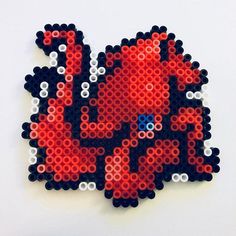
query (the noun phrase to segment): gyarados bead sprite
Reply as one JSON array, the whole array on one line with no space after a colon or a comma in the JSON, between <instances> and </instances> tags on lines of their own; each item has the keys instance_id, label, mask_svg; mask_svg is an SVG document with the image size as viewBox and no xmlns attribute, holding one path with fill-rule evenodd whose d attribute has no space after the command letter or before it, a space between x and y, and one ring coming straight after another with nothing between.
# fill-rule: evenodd
<instances>
[{"instance_id":1,"label":"gyarados bead sprite","mask_svg":"<svg viewBox=\"0 0 236 236\"><path fill-rule=\"evenodd\" d=\"M206 105L205 99L206 95L207 71L199 68L200 64L195 61L191 61L191 56L184 53L182 40L175 40L174 33L167 33L166 27L153 26L150 32L144 33L138 32L135 38L122 40L120 45L113 46L107 45L105 52L101 52L97 55L92 51L84 38L83 33L72 24L53 25L45 25L45 32L39 31L37 35L36 43L50 59L50 67L35 67L32 75L25 76L25 88L33 96L30 121L23 124L22 138L30 139L29 176L30 181L46 181L45 187L49 190L53 189L94 190L104 190L105 198L112 198L114 206L137 207L139 198L155 198L155 189L162 190L165 181L181 182L211 180L213 173L219 171L219 150L210 146L210 110Z\"/></svg>"}]
</instances>

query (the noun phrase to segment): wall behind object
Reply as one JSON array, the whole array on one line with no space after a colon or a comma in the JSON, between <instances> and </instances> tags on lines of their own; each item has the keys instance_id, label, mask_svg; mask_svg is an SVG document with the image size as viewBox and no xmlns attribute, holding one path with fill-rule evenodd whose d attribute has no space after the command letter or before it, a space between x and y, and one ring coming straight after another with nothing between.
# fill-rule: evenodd
<instances>
[{"instance_id":1,"label":"wall behind object","mask_svg":"<svg viewBox=\"0 0 236 236\"><path fill-rule=\"evenodd\" d=\"M18 1L9 0L1 2L0 17L0 27L2 31L0 39L1 45L1 83L2 88L0 105L1 109L1 130L0 134L1 146L0 184L2 188L0 196L0 235L7 235L74 235L79 235L83 233L87 235L188 235L236 235L236 202L235 173L236 169L235 148L235 107L236 71L234 53L236 53L236 47L233 42L236 35L236 17L234 13L236 9L236 1L205 1L201 0L161 1L148 0L144 2L132 1L110 1L106 0L96 1L38 1L30 2L26 0ZM28 119L30 112L30 97L23 88L25 75L32 72L34 66L48 65L48 60L34 43L36 32L42 29L46 23L73 23L84 32L97 52L102 51L107 44L116 45L123 37L132 38L137 31L148 31L154 24L167 26L169 32L175 33L177 38L184 42L185 52L191 54L194 60L199 61L202 68L206 68L209 73L208 100L211 108L212 128L212 145L220 148L221 172L215 176L212 182L177 184L168 183L164 191L160 191L154 200L143 201L137 209L116 209L102 196L102 192L56 191L47 192L44 188L42 183L28 183L27 158L28 145L20 136L22 122Z\"/></svg>"}]
</instances>

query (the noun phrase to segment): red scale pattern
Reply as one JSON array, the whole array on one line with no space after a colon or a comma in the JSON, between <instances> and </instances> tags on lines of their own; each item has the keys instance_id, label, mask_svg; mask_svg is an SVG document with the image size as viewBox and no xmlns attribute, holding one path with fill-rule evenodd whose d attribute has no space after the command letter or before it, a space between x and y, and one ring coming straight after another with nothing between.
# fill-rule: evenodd
<instances>
[{"instance_id":1,"label":"red scale pattern","mask_svg":"<svg viewBox=\"0 0 236 236\"><path fill-rule=\"evenodd\" d=\"M120 130L123 122L130 123L130 138L123 140L121 146L114 149L111 155L105 156L105 190L113 190L113 198L134 199L138 198L138 190L155 190L155 173L162 173L164 164L178 165L180 161L179 156L179 141L175 139L155 140L155 146L147 148L146 154L138 158L138 172L130 172L130 149L137 147L140 139L154 139L154 132L161 132L163 116L170 114L170 93L169 78L174 75L177 79L177 88L180 92L185 91L186 85L198 84L201 82L199 69L192 69L191 61L184 61L183 54L176 54L175 40L168 40L168 61L161 61L160 48L161 41L167 40L168 34L154 32L149 40L138 39L136 46L121 46L121 52L112 53L106 52L106 68L113 68L115 60L120 60L122 66L114 69L114 74L106 76L106 82L98 82L98 97L89 99L89 106L81 106L81 112L80 135L81 139L112 138L115 131ZM37 166L38 173L53 173L53 178L56 182L65 181L78 181L82 173L95 173L97 169L96 164L97 156L102 156L105 152L104 147L81 147L80 140L72 138L72 125L64 120L65 107L73 105L73 88L74 76L81 74L82 50L82 45L76 44L75 31L45 31L43 45L51 45L53 38L63 38L67 39L65 83L61 82L57 84L57 98L48 98L48 114L40 114L38 123L32 121L31 126L30 138L38 141L39 147L46 148L46 162ZM203 140L202 108L179 108L178 114L171 116L171 130L186 132L188 124L193 124L194 130L187 133L187 160L189 164L195 166L198 173L212 173L211 165L204 164L204 158L196 154L195 146L197 140ZM144 131L138 131L138 118L139 114L154 114L154 130ZM98 113L97 122L89 122L89 108L93 106L97 107Z\"/></svg>"}]
</instances>

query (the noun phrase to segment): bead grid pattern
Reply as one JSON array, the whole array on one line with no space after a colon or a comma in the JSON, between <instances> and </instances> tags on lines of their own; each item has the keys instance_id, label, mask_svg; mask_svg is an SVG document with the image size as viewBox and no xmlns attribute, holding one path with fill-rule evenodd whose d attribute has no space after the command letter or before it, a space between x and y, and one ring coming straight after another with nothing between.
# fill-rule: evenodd
<instances>
[{"instance_id":1,"label":"bead grid pattern","mask_svg":"<svg viewBox=\"0 0 236 236\"><path fill-rule=\"evenodd\" d=\"M112 46L108 45L105 51L96 55L91 49L83 35L73 24L45 25L45 32L39 31L37 35L36 43L50 59L50 67L34 68L34 74L25 76L25 89L30 92L32 96L31 121L23 124L22 138L30 139L29 162L29 181L46 180L45 189L100 190L104 190L105 198L112 198L114 206L137 207L139 198L155 198L155 189L162 190L164 181L184 182L191 181L210 181L213 173L219 171L219 150L210 146L210 111L205 100L206 96L207 71L199 68L199 63L191 60L191 55L183 53L182 41L176 40L174 33L167 33L166 27L153 26L150 32L144 33L138 32L135 38L122 40L120 45Z\"/></svg>"}]
</instances>

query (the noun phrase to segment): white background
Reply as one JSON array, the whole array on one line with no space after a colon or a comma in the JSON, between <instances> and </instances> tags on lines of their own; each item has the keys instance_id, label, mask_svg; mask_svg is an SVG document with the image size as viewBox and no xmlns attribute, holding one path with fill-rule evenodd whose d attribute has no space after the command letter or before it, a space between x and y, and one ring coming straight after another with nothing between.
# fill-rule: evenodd
<instances>
[{"instance_id":1,"label":"white background","mask_svg":"<svg viewBox=\"0 0 236 236\"><path fill-rule=\"evenodd\" d=\"M235 1L217 0L210 1L204 0L192 0L170 1L166 0L122 1L101 0L92 2L87 0L81 1L77 0L55 1L50 0L30 1L23 0L19 1L6 1L0 0L0 40L1 44L0 69L1 92L0 97L0 140L1 144L0 169L0 236L17 235L23 236L34 235L95 235L99 236L114 235L182 235L219 236L224 235L231 236L236 235L236 156L235 150L236 92L236 13ZM164 190L160 191L154 200L146 200L141 203L138 208L131 209L113 208L111 202L105 199L102 192L56 191L46 191L42 183L31 183L27 181L28 170L27 156L28 146L26 140L21 139L21 122L29 120L30 96L23 88L25 75L32 72L34 66L48 65L48 60L34 43L36 31L42 30L45 23L73 23L86 34L96 51L102 51L107 44L115 45L124 37L134 37L137 31L148 31L154 24L167 26L169 32L174 32L179 39L183 40L185 52L190 53L194 59L200 62L202 68L206 68L209 72L209 102L211 110L212 126L212 144L221 149L221 172L215 175L212 182L177 184L170 183L166 184Z\"/></svg>"}]
</instances>

